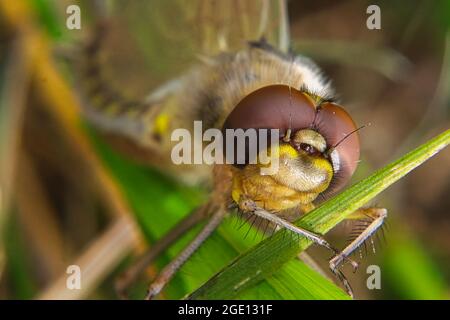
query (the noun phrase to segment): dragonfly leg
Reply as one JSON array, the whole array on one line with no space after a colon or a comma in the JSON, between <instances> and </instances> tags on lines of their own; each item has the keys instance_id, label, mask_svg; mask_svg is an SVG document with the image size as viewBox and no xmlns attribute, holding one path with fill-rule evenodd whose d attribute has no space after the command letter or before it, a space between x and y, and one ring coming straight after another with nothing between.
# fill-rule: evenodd
<instances>
[{"instance_id":1,"label":"dragonfly leg","mask_svg":"<svg viewBox=\"0 0 450 320\"><path fill-rule=\"evenodd\" d=\"M205 207L202 206L193 210L193 211L175 225L164 237L159 240L142 256L130 267L118 277L115 283L115 288L119 297L123 299L127 299L127 290L143 272L146 268L154 262L158 256L173 244L184 234L206 218Z\"/></svg>"},{"instance_id":2,"label":"dragonfly leg","mask_svg":"<svg viewBox=\"0 0 450 320\"><path fill-rule=\"evenodd\" d=\"M227 211L223 209L218 209L209 219L204 227L190 243L166 266L162 270L150 285L146 297L147 300L152 299L159 294L168 282L172 279L175 274L181 267L220 224L227 213Z\"/></svg>"},{"instance_id":3,"label":"dragonfly leg","mask_svg":"<svg viewBox=\"0 0 450 320\"><path fill-rule=\"evenodd\" d=\"M244 199L240 201L239 207L250 213L260 217L269 221L277 225L277 226L285 228L295 233L305 237L315 243L328 249L333 252L334 255L338 255L339 251L329 244L321 235L308 230L298 226L272 213L257 206L255 202L248 199ZM352 261L346 257L345 259L350 260L351 264L356 264L356 262Z\"/></svg>"},{"instance_id":4,"label":"dragonfly leg","mask_svg":"<svg viewBox=\"0 0 450 320\"><path fill-rule=\"evenodd\" d=\"M329 266L334 275L339 279L346 289L349 295L353 297L353 293L350 285L344 274L339 269L339 268L349 256L379 229L382 225L387 216L387 210L383 208L361 208L347 218L350 219L357 219L366 218L370 219L370 222L364 230L346 247L340 253L335 255L329 262ZM356 271L355 264L354 267L354 271Z\"/></svg>"}]
</instances>

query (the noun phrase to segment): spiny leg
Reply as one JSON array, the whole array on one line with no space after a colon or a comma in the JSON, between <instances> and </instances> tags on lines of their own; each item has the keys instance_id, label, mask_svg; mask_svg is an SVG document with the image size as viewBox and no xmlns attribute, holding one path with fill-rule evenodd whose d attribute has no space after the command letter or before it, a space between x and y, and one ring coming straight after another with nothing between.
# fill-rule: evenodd
<instances>
[{"instance_id":1,"label":"spiny leg","mask_svg":"<svg viewBox=\"0 0 450 320\"><path fill-rule=\"evenodd\" d=\"M351 255L352 253L381 227L383 223L387 216L387 210L383 208L363 208L358 210L354 213L350 215L347 219L355 219L368 218L372 220L369 225L343 250L336 256L330 260L330 267L339 267L347 257Z\"/></svg>"},{"instance_id":2,"label":"spiny leg","mask_svg":"<svg viewBox=\"0 0 450 320\"><path fill-rule=\"evenodd\" d=\"M203 228L195 238L166 266L163 269L150 285L146 297L147 301L158 295L164 287L173 277L179 269L192 255L220 224L227 213L227 211L221 208L214 213Z\"/></svg>"},{"instance_id":3,"label":"spiny leg","mask_svg":"<svg viewBox=\"0 0 450 320\"><path fill-rule=\"evenodd\" d=\"M257 206L253 200L247 199L242 199L239 204L239 207L250 213L265 219L275 224L280 227L283 227L295 233L305 237L315 243L328 249L332 251L334 255L338 255L339 251L332 246L320 235L303 228L299 227L288 221L272 213ZM345 257L356 269L357 267L357 263Z\"/></svg>"},{"instance_id":4,"label":"spiny leg","mask_svg":"<svg viewBox=\"0 0 450 320\"><path fill-rule=\"evenodd\" d=\"M343 284L349 294L349 295L353 297L353 293L350 285L344 274L338 269L348 257L362 244L374 234L382 225L387 216L387 210L383 208L363 208L356 211L350 215L347 219L352 219L352 220L364 218L369 218L371 221L363 231L346 247L340 253L336 255L330 260L329 265L331 270L338 278Z\"/></svg>"},{"instance_id":5,"label":"spiny leg","mask_svg":"<svg viewBox=\"0 0 450 320\"><path fill-rule=\"evenodd\" d=\"M193 210L193 211L180 221L162 238L155 243L148 251L148 252L141 257L130 267L126 271L120 275L116 281L115 286L116 291L120 298L125 299L127 298L127 290L136 280L149 265L153 263L158 256L178 240L180 236L181 236L191 229L200 222L206 218L207 206L203 206Z\"/></svg>"}]
</instances>

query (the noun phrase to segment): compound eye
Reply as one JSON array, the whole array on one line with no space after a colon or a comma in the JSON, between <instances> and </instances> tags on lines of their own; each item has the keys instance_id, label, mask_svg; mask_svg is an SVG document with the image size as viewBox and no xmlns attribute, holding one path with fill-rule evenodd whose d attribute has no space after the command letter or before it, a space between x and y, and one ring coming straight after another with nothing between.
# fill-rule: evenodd
<instances>
[{"instance_id":1,"label":"compound eye","mask_svg":"<svg viewBox=\"0 0 450 320\"><path fill-rule=\"evenodd\" d=\"M301 128L305 128L309 127L314 119L315 109L313 100L303 93L295 89L285 85L271 85L259 89L251 93L242 99L230 113L224 123L223 129L245 129L252 128L257 129L262 128L271 129L279 129L281 134L284 134L289 127L293 132Z\"/></svg>"},{"instance_id":2,"label":"compound eye","mask_svg":"<svg viewBox=\"0 0 450 320\"><path fill-rule=\"evenodd\" d=\"M282 137L289 128L294 132L299 129L309 127L313 122L315 114L315 109L313 100L307 95L291 87L284 85L273 85L261 88L251 93L242 99L231 112L226 119L223 126L223 132L227 129L279 129L280 137ZM250 147L246 141L246 151ZM236 159L227 159L231 161Z\"/></svg>"},{"instance_id":3,"label":"compound eye","mask_svg":"<svg viewBox=\"0 0 450 320\"><path fill-rule=\"evenodd\" d=\"M344 186L350 179L356 169L359 160L360 152L360 145L358 132L354 132L357 128L349 114L340 106L334 103L327 102L322 104L318 110L317 119L318 130L324 137L327 142L327 147L333 151L330 155L334 170L338 177L333 188L336 191Z\"/></svg>"}]
</instances>

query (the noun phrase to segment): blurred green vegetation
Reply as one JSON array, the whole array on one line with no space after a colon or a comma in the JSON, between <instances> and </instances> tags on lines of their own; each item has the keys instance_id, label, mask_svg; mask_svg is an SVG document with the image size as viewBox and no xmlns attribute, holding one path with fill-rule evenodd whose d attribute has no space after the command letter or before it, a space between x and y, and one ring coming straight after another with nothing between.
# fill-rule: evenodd
<instances>
[{"instance_id":1,"label":"blurred green vegetation","mask_svg":"<svg viewBox=\"0 0 450 320\"><path fill-rule=\"evenodd\" d=\"M392 298L421 300L434 299L449 299L449 289L446 283L445 277L433 254L428 250L424 246L411 232L403 226L397 226L394 234L390 235L389 245L383 253L382 265L386 285L391 292L388 297Z\"/></svg>"}]
</instances>

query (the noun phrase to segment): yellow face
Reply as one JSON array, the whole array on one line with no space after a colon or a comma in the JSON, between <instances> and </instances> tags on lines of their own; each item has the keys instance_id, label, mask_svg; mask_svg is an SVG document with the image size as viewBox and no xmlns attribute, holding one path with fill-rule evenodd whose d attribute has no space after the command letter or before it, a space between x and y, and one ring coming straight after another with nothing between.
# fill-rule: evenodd
<instances>
[{"instance_id":1,"label":"yellow face","mask_svg":"<svg viewBox=\"0 0 450 320\"><path fill-rule=\"evenodd\" d=\"M304 207L312 203L320 193L326 190L329 186L333 176L333 168L331 163L324 155L327 146L324 138L314 130L304 129L296 132L290 137L281 141L276 150L271 150L271 161L278 161L278 169L273 175L262 175L260 169L271 165L269 164L262 165L258 160L256 164L249 164L242 169L236 169L233 176L232 198L238 205L244 199L250 199L263 208L267 210L276 212L300 206Z\"/></svg>"}]
</instances>

